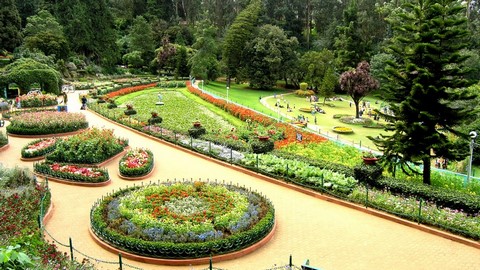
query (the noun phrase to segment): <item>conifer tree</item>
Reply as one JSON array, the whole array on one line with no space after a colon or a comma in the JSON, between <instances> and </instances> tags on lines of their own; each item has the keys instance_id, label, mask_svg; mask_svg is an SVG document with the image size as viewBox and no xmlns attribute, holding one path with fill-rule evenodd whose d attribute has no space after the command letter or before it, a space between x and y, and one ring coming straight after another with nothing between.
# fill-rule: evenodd
<instances>
[{"instance_id":1,"label":"conifer tree","mask_svg":"<svg viewBox=\"0 0 480 270\"><path fill-rule=\"evenodd\" d=\"M463 136L457 130L458 125L471 116L474 110L467 104L475 97L464 89L472 83L463 77L467 71L463 66L465 58L459 51L467 46L468 31L466 23L465 10L460 1L452 0L411 0L406 2L398 13L393 13L390 21L396 23L391 26L395 31L388 51L395 57L395 61L387 61L387 83L383 87L386 91L385 99L389 104L389 114L382 112L383 116L391 123L385 129L394 133L390 135L383 135L379 138L371 138L383 152L385 159L392 169L393 164L400 164L403 171L412 172L410 164L423 164L423 182L430 185L431 167L431 153L450 159L461 158L465 156L455 145L448 133Z\"/></svg>"},{"instance_id":2,"label":"conifer tree","mask_svg":"<svg viewBox=\"0 0 480 270\"><path fill-rule=\"evenodd\" d=\"M2 0L2 5L0 5L0 51L6 50L12 52L21 42L21 19L14 0Z\"/></svg>"}]
</instances>

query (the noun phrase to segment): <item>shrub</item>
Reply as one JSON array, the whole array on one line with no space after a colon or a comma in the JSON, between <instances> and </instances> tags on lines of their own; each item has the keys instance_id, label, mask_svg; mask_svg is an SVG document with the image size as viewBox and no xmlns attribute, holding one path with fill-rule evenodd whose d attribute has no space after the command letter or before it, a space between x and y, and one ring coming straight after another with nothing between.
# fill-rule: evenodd
<instances>
[{"instance_id":1,"label":"shrub","mask_svg":"<svg viewBox=\"0 0 480 270\"><path fill-rule=\"evenodd\" d=\"M376 164L372 165L368 165L363 163L361 163L356 166L355 166L353 170L355 179L359 180L361 182L368 184L372 186L376 186L376 182L382 174L383 170L383 169L380 165Z\"/></svg>"},{"instance_id":2,"label":"shrub","mask_svg":"<svg viewBox=\"0 0 480 270\"><path fill-rule=\"evenodd\" d=\"M49 106L53 106L58 104L56 96L51 94L34 93L34 94L20 96L21 107L24 108L40 107Z\"/></svg>"},{"instance_id":3,"label":"shrub","mask_svg":"<svg viewBox=\"0 0 480 270\"><path fill-rule=\"evenodd\" d=\"M128 140L118 138L113 135L113 130L105 129L91 128L73 136L67 138L58 143L56 150L47 156L46 161L54 162L84 164L93 164L102 162L110 158L123 151L126 146L128 146Z\"/></svg>"},{"instance_id":4,"label":"shrub","mask_svg":"<svg viewBox=\"0 0 480 270\"><path fill-rule=\"evenodd\" d=\"M1 147L8 144L8 137L6 136L5 135L3 132L0 132L0 147Z\"/></svg>"},{"instance_id":5,"label":"shrub","mask_svg":"<svg viewBox=\"0 0 480 270\"><path fill-rule=\"evenodd\" d=\"M188 133L191 137L196 138L197 138L206 133L206 129L202 126L201 125L199 126L194 126L189 129L188 128Z\"/></svg>"},{"instance_id":6,"label":"shrub","mask_svg":"<svg viewBox=\"0 0 480 270\"><path fill-rule=\"evenodd\" d=\"M250 145L252 149L253 153L258 153L258 154L270 152L274 149L274 142L270 138L266 140L263 140L255 139L250 142Z\"/></svg>"},{"instance_id":7,"label":"shrub","mask_svg":"<svg viewBox=\"0 0 480 270\"><path fill-rule=\"evenodd\" d=\"M314 91L310 90L296 90L295 93L295 95L302 97L305 97L310 96L315 94Z\"/></svg>"},{"instance_id":8,"label":"shrub","mask_svg":"<svg viewBox=\"0 0 480 270\"><path fill-rule=\"evenodd\" d=\"M30 170L26 168L17 167L6 169L0 163L0 186L2 189L7 188L15 188L23 186L32 184L34 181L34 177Z\"/></svg>"},{"instance_id":9,"label":"shrub","mask_svg":"<svg viewBox=\"0 0 480 270\"><path fill-rule=\"evenodd\" d=\"M300 90L305 91L306 91L308 87L308 83L303 82L301 83L300 84Z\"/></svg>"},{"instance_id":10,"label":"shrub","mask_svg":"<svg viewBox=\"0 0 480 270\"><path fill-rule=\"evenodd\" d=\"M162 123L163 119L163 118L159 116L157 112L152 112L151 114L151 118L148 119L148 124L151 125L158 124Z\"/></svg>"}]
</instances>

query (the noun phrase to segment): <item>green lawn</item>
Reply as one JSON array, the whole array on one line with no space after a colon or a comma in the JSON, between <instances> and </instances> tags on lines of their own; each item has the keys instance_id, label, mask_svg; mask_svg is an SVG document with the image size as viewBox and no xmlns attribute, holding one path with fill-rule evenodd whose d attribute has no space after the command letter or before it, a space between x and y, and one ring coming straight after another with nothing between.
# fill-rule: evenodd
<instances>
[{"instance_id":1,"label":"green lawn","mask_svg":"<svg viewBox=\"0 0 480 270\"><path fill-rule=\"evenodd\" d=\"M255 110L267 114L272 115L275 113L268 109L260 103L260 97L271 96L275 94L282 94L290 92L284 89L260 90L256 90L249 88L247 84L236 84L232 83L228 92L228 100L241 105L251 108ZM204 90L222 98L227 98L227 93L226 84L221 82L211 82L207 85L208 84L203 84ZM201 81L198 85L201 90L202 86Z\"/></svg>"}]
</instances>

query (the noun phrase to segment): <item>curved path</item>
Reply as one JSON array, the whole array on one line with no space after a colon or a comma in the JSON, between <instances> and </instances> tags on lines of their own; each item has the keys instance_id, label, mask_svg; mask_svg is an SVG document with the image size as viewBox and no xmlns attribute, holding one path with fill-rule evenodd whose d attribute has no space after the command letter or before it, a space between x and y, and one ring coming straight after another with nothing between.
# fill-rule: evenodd
<instances>
[{"instance_id":1,"label":"curved path","mask_svg":"<svg viewBox=\"0 0 480 270\"><path fill-rule=\"evenodd\" d=\"M278 226L276 233L270 242L257 251L236 260L214 263L215 267L232 270L249 270L266 269L288 264L289 255L292 255L294 265L300 266L305 259L309 259L311 264L326 270L340 269L344 270L381 269L480 269L480 250L406 226L303 194L221 165L149 139L107 121L88 111L82 111L86 116L91 126L114 129L116 136L128 138L132 147L147 147L154 153L156 165L153 175L144 182L177 178L216 179L235 182L260 191L270 198L275 206ZM67 185L50 182L54 207L53 215L46 225L46 229L60 242L67 244L71 236L74 248L92 257L107 261L118 261L118 256L102 249L93 241L89 234L89 211L94 201L109 192L134 183L119 178L116 174L118 157L107 166L113 181L109 186L92 188ZM14 138L10 136L10 147L0 153L0 162L7 166L24 166L32 168L32 162L24 162L20 160L20 148L33 139ZM144 269L205 269L209 265L189 266L156 266L124 259L123 262ZM69 111L78 111L80 105L76 96L69 94ZM118 269L118 264L98 263L99 269ZM81 261L82 255L75 252L75 257ZM68 248L60 246L61 251L69 252Z\"/></svg>"}]
</instances>

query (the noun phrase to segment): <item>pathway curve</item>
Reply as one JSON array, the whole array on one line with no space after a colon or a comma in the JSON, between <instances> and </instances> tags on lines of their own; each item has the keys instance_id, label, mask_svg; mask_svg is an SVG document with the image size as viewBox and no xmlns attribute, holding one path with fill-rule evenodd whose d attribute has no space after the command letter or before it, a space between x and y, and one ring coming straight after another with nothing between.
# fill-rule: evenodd
<instances>
[{"instance_id":1,"label":"pathway curve","mask_svg":"<svg viewBox=\"0 0 480 270\"><path fill-rule=\"evenodd\" d=\"M271 199L276 209L277 231L272 240L259 250L236 260L214 263L215 267L232 270L252 270L272 268L276 265L286 265L291 254L294 264L299 266L308 258L312 264L326 270L340 269L344 270L379 269L480 269L480 250L358 211L312 197L260 179L196 156L144 137L136 133L107 121L88 111L82 111L86 116L91 126L113 129L116 136L128 138L132 147L147 147L154 153L156 165L153 175L144 182L177 178L216 179L235 182L260 191ZM68 243L70 236L75 249L99 259L107 261L118 261L118 256L100 248L89 235L89 211L95 200L107 193L134 183L119 178L116 173L119 157L107 166L113 182L109 186L92 188L67 185L50 182L54 207L53 215L46 225L46 229L60 242ZM32 139L26 139L10 137L10 147L0 153L0 162L7 166L25 166L31 168L33 163L20 161L20 149ZM157 266L123 259L124 263L145 269L202 269L208 266ZM79 111L80 104L76 93L69 96L69 111ZM118 269L118 265L99 263L97 269ZM81 261L82 256L75 252L75 257ZM59 246L62 251L68 252L68 248Z\"/></svg>"}]
</instances>

